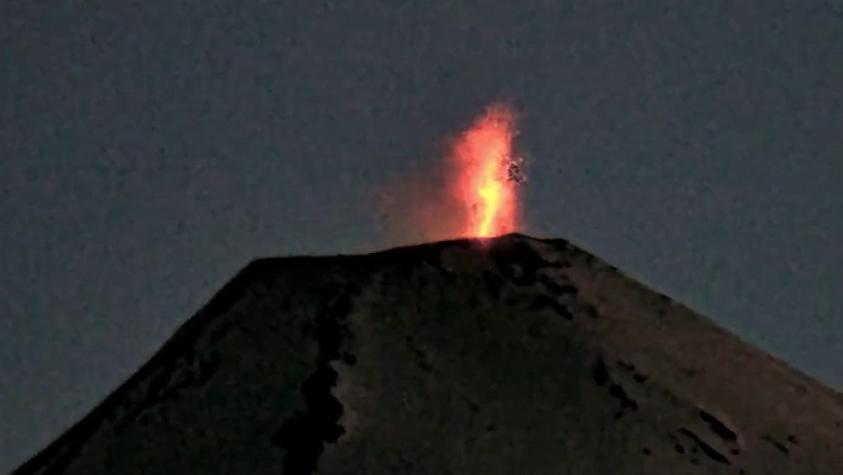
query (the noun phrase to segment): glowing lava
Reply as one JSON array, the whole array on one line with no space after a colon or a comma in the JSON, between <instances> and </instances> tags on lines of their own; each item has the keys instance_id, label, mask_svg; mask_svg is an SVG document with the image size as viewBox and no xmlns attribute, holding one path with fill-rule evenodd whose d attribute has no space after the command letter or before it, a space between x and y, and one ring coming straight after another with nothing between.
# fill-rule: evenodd
<instances>
[{"instance_id":1,"label":"glowing lava","mask_svg":"<svg viewBox=\"0 0 843 475\"><path fill-rule=\"evenodd\" d=\"M519 162L513 155L512 143L515 130L515 116L507 106L495 105L488 108L483 115L476 119L471 127L459 135L453 147L451 157L456 168L456 178L453 191L466 214L465 227L461 234L468 237L490 237L516 231L518 215L516 187L520 179L518 167Z\"/></svg>"}]
</instances>

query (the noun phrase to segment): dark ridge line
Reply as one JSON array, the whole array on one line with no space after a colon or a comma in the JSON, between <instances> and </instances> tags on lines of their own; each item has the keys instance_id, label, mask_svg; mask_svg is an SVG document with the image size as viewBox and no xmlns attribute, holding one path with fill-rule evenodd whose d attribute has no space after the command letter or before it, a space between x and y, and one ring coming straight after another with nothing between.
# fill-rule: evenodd
<instances>
[{"instance_id":1,"label":"dark ridge line","mask_svg":"<svg viewBox=\"0 0 843 475\"><path fill-rule=\"evenodd\" d=\"M737 441L737 434L721 421L714 416L704 410L700 410L699 413L700 418L708 424L710 430L727 442L733 442Z\"/></svg>"},{"instance_id":2,"label":"dark ridge line","mask_svg":"<svg viewBox=\"0 0 843 475\"><path fill-rule=\"evenodd\" d=\"M404 244L387 249L351 254L319 254L299 256L277 256L257 258L251 261L250 265L258 265L273 264L279 261L287 261L298 260L303 261L326 260L351 260L355 261L366 260L379 262L384 260L388 261L398 255L409 256L428 255L452 248L470 248L488 251L500 246L524 245L524 241L528 241L549 244L559 252L576 254L597 259L593 254L582 246L561 238L542 238L516 232L502 235L491 238L456 238L433 241ZM547 265L553 265L551 262L543 261ZM538 256L537 252L530 249L532 253Z\"/></svg>"},{"instance_id":3,"label":"dark ridge line","mask_svg":"<svg viewBox=\"0 0 843 475\"><path fill-rule=\"evenodd\" d=\"M350 335L345 322L352 309L351 293L359 293L359 289L350 290L349 285L331 285L325 292L323 301L329 302L315 315L316 324L314 334L318 347L316 370L306 379L301 388L307 407L282 423L282 427L272 437L272 443L286 451L283 463L285 475L310 475L316 471L318 460L324 450L325 443L335 443L346 432L339 422L343 412L342 403L331 393L338 381L338 373L330 364L344 357L342 347Z\"/></svg>"},{"instance_id":4,"label":"dark ridge line","mask_svg":"<svg viewBox=\"0 0 843 475\"><path fill-rule=\"evenodd\" d=\"M253 261L242 270L218 292L192 317L182 324L151 358L114 391L93 408L88 414L69 428L46 447L13 471L10 475L26 475L40 473L45 475L61 473L78 455L87 441L105 421L112 416L116 407L140 384L162 368L166 368L168 363L189 354L202 331L209 323L225 313L246 294L251 285L278 271L277 266L268 266L260 261ZM305 262L311 263L311 258L286 259L283 267L294 267Z\"/></svg>"},{"instance_id":5,"label":"dark ridge line","mask_svg":"<svg viewBox=\"0 0 843 475\"><path fill-rule=\"evenodd\" d=\"M704 441L695 433L686 428L681 427L680 432L693 440L696 444L703 452L707 456L713 460L724 464L731 465L730 460Z\"/></svg>"},{"instance_id":6,"label":"dark ridge line","mask_svg":"<svg viewBox=\"0 0 843 475\"><path fill-rule=\"evenodd\" d=\"M542 243L553 247L556 251L582 260L588 265L598 264L602 267L615 269L619 275L633 280L659 296L659 300L669 305L686 308L699 316L703 314L686 304L664 294L645 279L627 273L597 256L583 244L560 238L538 237L516 232L489 238L458 238L429 242L412 243L366 253L350 254L324 254L305 256L277 257L266 257L253 260L249 266L262 266L287 265L295 262L299 263L319 261L329 261L336 264L346 264L353 263L365 268L377 267L378 265L391 264L396 260L407 260L413 257L426 257L437 256L443 250L451 248L473 249L482 252L493 252L497 249L515 246L529 246L528 242ZM571 265L554 261L546 261L534 250L530 248L528 252L537 256L545 264L541 267L566 267ZM805 376L805 375L777 358L779 363ZM740 337L739 340L753 348L758 348ZM713 321L703 317L706 322L720 329ZM836 390L834 394L843 399L843 394ZM818 380L808 377L814 381Z\"/></svg>"},{"instance_id":7,"label":"dark ridge line","mask_svg":"<svg viewBox=\"0 0 843 475\"><path fill-rule=\"evenodd\" d=\"M13 471L12 475L36 473L56 473L69 464L79 452L90 437L113 411L114 404L124 399L127 392L131 392L138 382L147 378L149 373L158 370L162 362L183 351L182 347L190 344L203 327L233 305L254 283L263 281L266 277L288 268L300 268L313 269L315 264L329 263L336 267L352 264L367 269L390 263L396 257L407 260L417 255L428 256L435 251L451 247L472 248L485 252L489 244L473 239L458 239L434 243L411 245L366 254L350 255L329 255L261 258L253 260L219 291L197 312L181 326L172 335L148 361L97 405L85 416L66 430L56 439ZM583 247L562 239L537 238L517 233L495 238L495 241L510 241L514 238L546 243L587 263L603 262ZM811 381L818 382L815 378L808 376L777 358L772 358L778 363ZM685 305L664 295L664 301L673 305L687 307ZM836 388L828 389L843 403L843 395ZM635 279L648 289L657 291L644 280ZM834 426L843 429L843 421L835 421ZM737 338L752 348L758 347ZM703 318L707 323L714 325L711 320ZM621 272L624 277L629 275Z\"/></svg>"},{"instance_id":8,"label":"dark ridge line","mask_svg":"<svg viewBox=\"0 0 843 475\"><path fill-rule=\"evenodd\" d=\"M550 246L559 252L584 261L588 265L598 264L602 267L616 269L619 275L632 279L651 291L657 293L662 301L672 305L686 307L699 314L685 304L669 297L644 280L626 273L597 256L583 244L560 238L538 237L516 232L489 238L459 238L402 245L387 249L367 253L349 254L325 254L306 256L280 257L269 257L253 260L250 264L270 267L277 264L286 265L294 260L300 263L326 260L336 264L356 264L362 268L375 268L382 265L419 258L424 262L432 257L437 260L442 250L453 248L470 249L490 254L494 261L498 262L494 254L512 254L513 247L537 258L541 264L538 268L557 267L570 267L570 260L563 263L544 260L539 253L531 248L528 242L542 243ZM585 310L586 315L592 318L600 317L592 306ZM705 320L713 325L713 321Z\"/></svg>"}]
</instances>

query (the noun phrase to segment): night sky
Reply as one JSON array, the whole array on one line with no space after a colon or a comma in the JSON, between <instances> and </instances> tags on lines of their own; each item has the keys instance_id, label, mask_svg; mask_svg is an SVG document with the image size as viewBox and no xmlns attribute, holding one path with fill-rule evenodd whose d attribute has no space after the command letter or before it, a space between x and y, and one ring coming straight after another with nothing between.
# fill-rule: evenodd
<instances>
[{"instance_id":1,"label":"night sky","mask_svg":"<svg viewBox=\"0 0 843 475\"><path fill-rule=\"evenodd\" d=\"M449 180L441 171L445 138L468 125L490 102L506 101L520 114L518 146L529 162L528 181L523 188L524 232L541 237L565 237L830 385L843 386L843 1L688 1L679 9L674 1L416 2L394 0L342 2L203 1L6 1L0 4L0 470L10 470L61 433L139 367L174 331L251 259L263 256L365 252L442 237L408 219L420 196L434 197Z\"/></svg>"}]
</instances>

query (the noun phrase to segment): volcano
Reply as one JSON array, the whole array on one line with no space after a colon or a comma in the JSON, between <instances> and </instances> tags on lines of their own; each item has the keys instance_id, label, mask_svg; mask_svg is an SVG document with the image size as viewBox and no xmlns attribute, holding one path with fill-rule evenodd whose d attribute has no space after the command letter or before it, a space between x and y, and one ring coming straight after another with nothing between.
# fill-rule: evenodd
<instances>
[{"instance_id":1,"label":"volcano","mask_svg":"<svg viewBox=\"0 0 843 475\"><path fill-rule=\"evenodd\" d=\"M491 239L446 241L358 256L273 258L253 261L177 331L139 371L61 437L13 473L20 474L622 474L843 474L843 396L720 328L679 303L631 279L606 262L563 240L541 240L514 234Z\"/></svg>"}]
</instances>

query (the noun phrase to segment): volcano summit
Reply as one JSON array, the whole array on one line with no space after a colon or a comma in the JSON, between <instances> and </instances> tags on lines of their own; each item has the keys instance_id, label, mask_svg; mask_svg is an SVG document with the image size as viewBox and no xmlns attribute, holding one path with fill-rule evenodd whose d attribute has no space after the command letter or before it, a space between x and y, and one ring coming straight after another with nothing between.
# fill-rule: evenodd
<instances>
[{"instance_id":1,"label":"volcano summit","mask_svg":"<svg viewBox=\"0 0 843 475\"><path fill-rule=\"evenodd\" d=\"M489 240L459 240L403 248L362 256L278 258L253 261L177 332L148 363L77 424L14 474L427 474L843 474L843 396L723 330L682 305L630 279L610 265L564 241L509 235Z\"/></svg>"}]
</instances>

